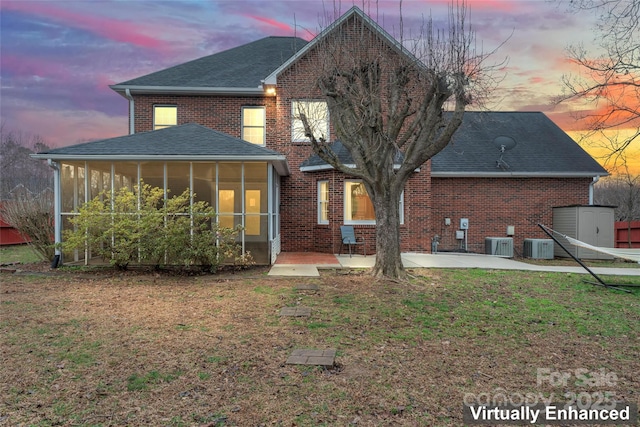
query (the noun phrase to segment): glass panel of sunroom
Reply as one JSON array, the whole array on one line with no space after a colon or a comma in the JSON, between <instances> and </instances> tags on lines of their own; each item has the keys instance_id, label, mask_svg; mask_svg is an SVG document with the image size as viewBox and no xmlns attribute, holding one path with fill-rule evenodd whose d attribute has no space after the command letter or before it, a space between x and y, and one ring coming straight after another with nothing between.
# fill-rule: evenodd
<instances>
[{"instance_id":1,"label":"glass panel of sunroom","mask_svg":"<svg viewBox=\"0 0 640 427\"><path fill-rule=\"evenodd\" d=\"M115 181L115 189L126 188L133 191L133 186L137 185L138 175L138 162L115 162L114 165L115 175L114 173Z\"/></svg>"},{"instance_id":2,"label":"glass panel of sunroom","mask_svg":"<svg viewBox=\"0 0 640 427\"><path fill-rule=\"evenodd\" d=\"M190 188L190 164L185 162L167 162L167 197L170 198L181 195L186 190Z\"/></svg>"},{"instance_id":3,"label":"glass panel of sunroom","mask_svg":"<svg viewBox=\"0 0 640 427\"><path fill-rule=\"evenodd\" d=\"M108 197L106 193L111 190L111 162L89 162L88 167L90 175L90 194L89 199L92 200L100 195L101 198Z\"/></svg>"},{"instance_id":4,"label":"glass panel of sunroom","mask_svg":"<svg viewBox=\"0 0 640 427\"><path fill-rule=\"evenodd\" d=\"M164 188L164 162L143 162L140 164L141 172L141 178L143 183L149 185L153 187Z\"/></svg>"},{"instance_id":5,"label":"glass panel of sunroom","mask_svg":"<svg viewBox=\"0 0 640 427\"><path fill-rule=\"evenodd\" d=\"M216 197L215 198L216 180L216 167L215 163L193 163L192 167L193 173L193 181L194 201L205 201L217 210L215 203Z\"/></svg>"},{"instance_id":6,"label":"glass panel of sunroom","mask_svg":"<svg viewBox=\"0 0 640 427\"><path fill-rule=\"evenodd\" d=\"M242 163L218 163L218 196L219 200L218 211L218 219L220 224L224 227L232 228L242 224Z\"/></svg>"}]
</instances>

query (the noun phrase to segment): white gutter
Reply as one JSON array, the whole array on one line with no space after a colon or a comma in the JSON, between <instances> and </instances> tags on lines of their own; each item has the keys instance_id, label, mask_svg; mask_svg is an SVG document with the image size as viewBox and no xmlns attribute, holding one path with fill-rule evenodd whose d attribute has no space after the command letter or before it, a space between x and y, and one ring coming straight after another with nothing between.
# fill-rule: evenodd
<instances>
[{"instance_id":1,"label":"white gutter","mask_svg":"<svg viewBox=\"0 0 640 427\"><path fill-rule=\"evenodd\" d=\"M54 171L54 233L55 253L55 257L52 262L52 266L56 266L62 263L62 252L59 246L62 242L61 227L62 229L61 208L61 181L59 164L51 159L48 159L48 164Z\"/></svg>"},{"instance_id":2,"label":"white gutter","mask_svg":"<svg viewBox=\"0 0 640 427\"><path fill-rule=\"evenodd\" d=\"M232 87L193 87L171 86L151 86L129 85L111 85L110 88L115 91L126 97L125 92L129 91L130 94L164 94L169 95L173 94L182 95L219 95L240 96L249 95L253 96L260 95L264 95L264 88L260 86L254 88Z\"/></svg>"},{"instance_id":3,"label":"white gutter","mask_svg":"<svg viewBox=\"0 0 640 427\"><path fill-rule=\"evenodd\" d=\"M129 88L125 88L125 95L129 101L129 134L132 135L135 133L135 125L134 121L135 119L134 100L132 96Z\"/></svg>"},{"instance_id":4,"label":"white gutter","mask_svg":"<svg viewBox=\"0 0 640 427\"><path fill-rule=\"evenodd\" d=\"M435 172L431 171L431 178L495 178L530 177L534 178L538 177L563 178L593 178L594 176L593 172L505 172ZM599 176L605 176L609 174L604 173Z\"/></svg>"},{"instance_id":5,"label":"white gutter","mask_svg":"<svg viewBox=\"0 0 640 427\"><path fill-rule=\"evenodd\" d=\"M39 159L70 161L111 161L115 162L120 161L189 161L187 162L200 161L233 162L235 163L259 161L272 163L280 176L288 176L290 172L286 157L282 155L256 155L237 157L231 157L227 155L133 155L110 155L106 154L100 155L78 155L56 154L44 153L31 155L32 158Z\"/></svg>"},{"instance_id":6,"label":"white gutter","mask_svg":"<svg viewBox=\"0 0 640 427\"><path fill-rule=\"evenodd\" d=\"M594 187L597 182L598 182L600 177L598 176L594 176L589 186L589 205L593 205L594 203Z\"/></svg>"}]
</instances>

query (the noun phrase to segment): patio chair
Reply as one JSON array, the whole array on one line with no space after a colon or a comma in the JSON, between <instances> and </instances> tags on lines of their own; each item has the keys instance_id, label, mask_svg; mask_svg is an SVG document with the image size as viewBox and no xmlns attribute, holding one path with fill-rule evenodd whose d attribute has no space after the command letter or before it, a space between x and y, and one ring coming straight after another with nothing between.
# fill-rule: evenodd
<instances>
[{"instance_id":1,"label":"patio chair","mask_svg":"<svg viewBox=\"0 0 640 427\"><path fill-rule=\"evenodd\" d=\"M342 253L342 249L344 245L347 245L349 249L349 254L352 258L352 245L363 245L363 253L366 258L366 243L364 237L356 237L355 235L354 226L340 226L342 242L340 250L340 256Z\"/></svg>"}]
</instances>

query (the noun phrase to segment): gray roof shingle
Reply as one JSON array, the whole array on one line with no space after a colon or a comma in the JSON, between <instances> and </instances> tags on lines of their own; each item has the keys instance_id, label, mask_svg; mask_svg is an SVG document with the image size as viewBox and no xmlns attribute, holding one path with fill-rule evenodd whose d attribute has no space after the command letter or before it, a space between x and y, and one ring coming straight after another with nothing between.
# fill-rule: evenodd
<instances>
[{"instance_id":1,"label":"gray roof shingle","mask_svg":"<svg viewBox=\"0 0 640 427\"><path fill-rule=\"evenodd\" d=\"M432 176L587 176L596 176L607 175L607 171L563 131L541 112L465 112L463 123L454 135L452 142L432 159ZM302 163L301 170L308 171L331 168L314 153ZM516 141L516 146L502 153L494 141L500 137L509 137ZM336 142L337 152L344 164L353 164L350 154L341 143Z\"/></svg>"},{"instance_id":2,"label":"gray roof shingle","mask_svg":"<svg viewBox=\"0 0 640 427\"><path fill-rule=\"evenodd\" d=\"M65 160L77 159L90 160L94 159L111 160L143 159L148 160L193 160L241 161L246 160L273 161L281 174L288 174L288 169L285 157L277 152L248 142L197 124L191 123L157 130L101 140L54 149L36 154L34 158Z\"/></svg>"},{"instance_id":3,"label":"gray roof shingle","mask_svg":"<svg viewBox=\"0 0 640 427\"><path fill-rule=\"evenodd\" d=\"M156 72L117 84L113 88L130 86L202 87L211 88L215 87L228 88L257 88L265 78L305 45L308 41L295 37L268 37L224 51L187 62Z\"/></svg>"},{"instance_id":4,"label":"gray roof shingle","mask_svg":"<svg viewBox=\"0 0 640 427\"><path fill-rule=\"evenodd\" d=\"M461 126L454 135L452 142L432 159L432 175L490 175L494 174L515 175L582 175L586 176L607 175L607 171L561 129L541 112L466 112ZM494 141L500 137L508 137L513 139L517 145L501 154L499 146ZM497 163L502 154L502 167Z\"/></svg>"}]
</instances>

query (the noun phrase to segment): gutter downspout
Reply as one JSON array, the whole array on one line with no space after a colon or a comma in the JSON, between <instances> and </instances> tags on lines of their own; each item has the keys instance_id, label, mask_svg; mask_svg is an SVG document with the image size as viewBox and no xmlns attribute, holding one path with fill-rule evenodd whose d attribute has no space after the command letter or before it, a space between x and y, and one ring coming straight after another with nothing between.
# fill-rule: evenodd
<instances>
[{"instance_id":1,"label":"gutter downspout","mask_svg":"<svg viewBox=\"0 0 640 427\"><path fill-rule=\"evenodd\" d=\"M48 164L54 171L54 236L55 252L54 259L51 266L52 268L56 268L63 263L62 252L59 246L62 242L61 230L62 226L61 209L61 189L60 164L48 158Z\"/></svg>"},{"instance_id":2,"label":"gutter downspout","mask_svg":"<svg viewBox=\"0 0 640 427\"><path fill-rule=\"evenodd\" d=\"M129 88L125 89L125 95L129 101L129 134L132 135L135 133L135 126L134 122L135 116L135 109L134 100L132 96Z\"/></svg>"},{"instance_id":3,"label":"gutter downspout","mask_svg":"<svg viewBox=\"0 0 640 427\"><path fill-rule=\"evenodd\" d=\"M594 176L589 186L589 205L593 205L594 203L594 186L599 180L599 176Z\"/></svg>"}]
</instances>

